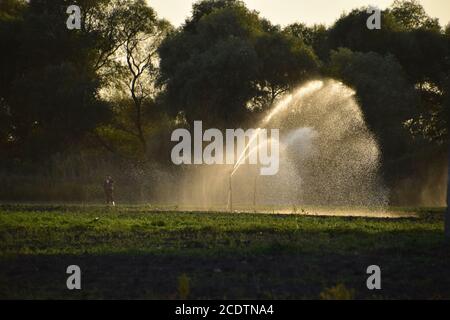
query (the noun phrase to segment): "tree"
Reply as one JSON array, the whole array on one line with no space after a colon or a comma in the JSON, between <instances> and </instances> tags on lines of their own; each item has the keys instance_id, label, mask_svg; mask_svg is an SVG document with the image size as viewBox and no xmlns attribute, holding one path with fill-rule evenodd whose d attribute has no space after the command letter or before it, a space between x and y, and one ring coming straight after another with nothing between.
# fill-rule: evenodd
<instances>
[{"instance_id":1,"label":"tree","mask_svg":"<svg viewBox=\"0 0 450 320\"><path fill-rule=\"evenodd\" d=\"M209 126L227 126L241 124L249 120L251 115L266 108L282 93L290 88L295 84L307 79L319 63L312 50L297 39L281 32L279 28L260 18L257 13L249 11L242 2L230 0L213 1L207 0L194 4L192 17L186 21L183 27L164 41L159 50L161 61L161 76L158 82L165 87L165 100L174 115L181 115L188 123L201 118Z\"/></svg>"},{"instance_id":2,"label":"tree","mask_svg":"<svg viewBox=\"0 0 450 320\"><path fill-rule=\"evenodd\" d=\"M143 117L148 117L158 90L153 85L158 72L158 62L156 49L170 28L167 22L157 19L156 15L144 0L80 0L75 2L82 7L83 21L81 30L69 30L64 26L67 15L65 11L70 1L33 0L29 2L14 0L8 0L0 5L0 42L5 50L1 50L0 95L0 146L4 155L3 159L44 159L56 152L64 151L69 145L79 145L92 142L112 150L128 147L119 145L125 141L120 136L128 134L125 144L137 146L130 153L143 154L147 145L145 123ZM116 99L107 99L112 91L117 92Z\"/></svg>"},{"instance_id":3,"label":"tree","mask_svg":"<svg viewBox=\"0 0 450 320\"><path fill-rule=\"evenodd\" d=\"M450 239L450 139L449 135L450 121L450 73L448 73L445 86L442 87L445 88L441 91L435 88L428 89L431 90L438 91L433 94L439 97L440 103L433 106L435 107L424 110L416 117L412 119L407 123L412 135L415 136L421 136L427 139L430 143L442 148L447 147L448 158L447 159L449 176L447 186L447 209L445 217L445 235L447 239Z\"/></svg>"},{"instance_id":4,"label":"tree","mask_svg":"<svg viewBox=\"0 0 450 320\"><path fill-rule=\"evenodd\" d=\"M294 23L287 26L283 29L283 32L295 37L299 38L305 45L312 47L314 51L318 56L322 60L327 60L329 52L328 43L328 31L325 25L320 24L318 25L308 26L302 23Z\"/></svg>"},{"instance_id":5,"label":"tree","mask_svg":"<svg viewBox=\"0 0 450 320\"><path fill-rule=\"evenodd\" d=\"M290 90L300 82L317 76L317 70L319 63L311 47L305 46L301 40L278 31L273 31L257 38L255 45L255 49L258 55L257 59L260 61L260 68L257 81L258 89L258 93L253 100L256 106L261 109L266 109L270 107L280 95Z\"/></svg>"},{"instance_id":6,"label":"tree","mask_svg":"<svg viewBox=\"0 0 450 320\"><path fill-rule=\"evenodd\" d=\"M335 50L340 47L345 47L357 52L376 52L383 55L390 54L394 55L403 68L407 75L410 83L416 86L422 98L424 105L431 104L437 101L433 91L427 90L431 87L436 87L441 91L445 72L443 72L449 65L447 57L448 49L448 42L445 38L436 19L429 17L421 5L416 1L395 1L391 8L382 12L382 30L368 30L363 22L367 19L367 14L364 9L354 10L350 13L341 17L329 31L329 47Z\"/></svg>"},{"instance_id":7,"label":"tree","mask_svg":"<svg viewBox=\"0 0 450 320\"><path fill-rule=\"evenodd\" d=\"M402 28L389 11L383 11L381 14L381 29L369 30L366 25L366 21L371 14L367 12L367 8L353 9L350 13L342 15L333 25L328 31L328 47L331 51L343 47L348 48L353 51L362 52L368 52L372 51L384 55L390 53L396 41L394 35Z\"/></svg>"},{"instance_id":8,"label":"tree","mask_svg":"<svg viewBox=\"0 0 450 320\"><path fill-rule=\"evenodd\" d=\"M364 24L367 14L364 9L354 10L347 15L343 15L329 30L328 39L328 46L335 50L341 47L346 47L352 50L366 53L373 52L383 55L392 54L401 66L410 85L414 87L418 101L415 107L411 108L409 118L405 124L412 133L415 141L408 142L416 145L414 155L429 153L429 162L433 161L431 153L423 150L426 144L428 151L432 148L440 156L444 143L416 143L426 137L429 141L431 136L442 136L448 123L446 115L448 111L444 101L446 96L449 65L449 47L448 32L444 33L439 25L438 20L428 16L418 1L395 1L392 7L382 12L382 30L368 30ZM433 142L441 139L431 138ZM402 168L408 167L402 164Z\"/></svg>"},{"instance_id":9,"label":"tree","mask_svg":"<svg viewBox=\"0 0 450 320\"><path fill-rule=\"evenodd\" d=\"M2 63L5 67L1 72L2 89L0 89L1 113L0 117L6 125L0 132L4 159L30 160L39 160L61 150L72 144L76 144L99 123L108 117L108 108L99 98L100 80L91 65L91 49L86 33L78 31L71 32L65 28L67 1L32 0L28 4L21 1L8 1L13 10L1 8L0 22L5 28L0 27L0 41L4 49Z\"/></svg>"},{"instance_id":10,"label":"tree","mask_svg":"<svg viewBox=\"0 0 450 320\"><path fill-rule=\"evenodd\" d=\"M0 2L0 44L2 48L0 51L0 147L3 155L10 154L10 149L12 145L12 140L11 131L13 128L13 121L10 104L8 102L11 97L11 92L16 72L19 62L17 55L20 45L20 40L17 31L21 29L23 25L23 18L26 7L25 1L10 0Z\"/></svg>"},{"instance_id":11,"label":"tree","mask_svg":"<svg viewBox=\"0 0 450 320\"><path fill-rule=\"evenodd\" d=\"M395 0L392 5L390 10L396 20L402 28L409 31L417 29L427 29L436 31L440 31L441 28L438 19L429 17L421 4L416 0Z\"/></svg>"},{"instance_id":12,"label":"tree","mask_svg":"<svg viewBox=\"0 0 450 320\"><path fill-rule=\"evenodd\" d=\"M351 11L349 14L341 16L329 30L328 44L330 49L335 50L341 47L345 47L357 52L376 52L384 55L389 53L394 55L403 67L409 78L410 82L416 84L423 83L431 79L437 84L442 66L447 64L445 60L447 49L447 45L441 32L437 20L428 16L421 5L414 1L395 1L393 7L382 12L382 28L378 30L369 30L365 24L368 14L364 8Z\"/></svg>"},{"instance_id":13,"label":"tree","mask_svg":"<svg viewBox=\"0 0 450 320\"><path fill-rule=\"evenodd\" d=\"M194 6L192 18L186 22L184 27L165 40L159 50L161 58L161 72L160 83L166 87L165 98L173 115L182 114L188 122L202 118L204 122L218 126L224 123L236 123L245 118L249 111L246 107L247 102L256 95L257 90L254 81L257 77L259 67L254 44L257 33L262 31L257 15L248 11L240 2L232 1L203 1ZM212 10L213 5L216 9Z\"/></svg>"},{"instance_id":14,"label":"tree","mask_svg":"<svg viewBox=\"0 0 450 320\"><path fill-rule=\"evenodd\" d=\"M121 25L125 26L122 30L123 34L118 35L121 39L119 48L115 49L111 66L112 70L106 72L113 75L109 86L105 89L107 98L113 105L114 115L112 122L97 129L97 137L109 150L129 158L138 158L144 161L148 147L148 136L151 130L151 117L156 115L156 98L159 91L154 85L159 71L157 50L161 42L172 28L167 21L158 19L154 11L143 0L129 2L126 13L122 16ZM125 142L129 146L125 149L119 145ZM130 149L130 145L135 146Z\"/></svg>"}]
</instances>

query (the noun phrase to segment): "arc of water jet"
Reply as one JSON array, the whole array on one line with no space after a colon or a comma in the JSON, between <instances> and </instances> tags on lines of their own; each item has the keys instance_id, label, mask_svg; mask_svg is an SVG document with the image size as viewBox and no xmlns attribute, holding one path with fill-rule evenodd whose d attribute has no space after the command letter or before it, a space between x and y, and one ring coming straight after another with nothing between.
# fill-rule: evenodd
<instances>
[{"instance_id":1,"label":"arc of water jet","mask_svg":"<svg viewBox=\"0 0 450 320\"><path fill-rule=\"evenodd\" d=\"M261 128L258 128L251 138L250 137L249 141L242 152L233 168L231 175L233 175L236 170L240 165L248 156L246 158L245 155L251 144L257 137L259 133L260 130L261 132Z\"/></svg>"},{"instance_id":2,"label":"arc of water jet","mask_svg":"<svg viewBox=\"0 0 450 320\"><path fill-rule=\"evenodd\" d=\"M232 176L234 173L239 167L245 159L249 156L248 154L246 158L245 155L251 144L257 137L259 133L261 130L261 126L262 126L268 123L274 115L278 113L287 106L290 101L291 101L293 97L290 93L290 95L286 96L283 100L279 102L275 108L262 120L262 125L260 126L249 140L248 144L247 144L242 152L233 168Z\"/></svg>"},{"instance_id":3,"label":"arc of water jet","mask_svg":"<svg viewBox=\"0 0 450 320\"><path fill-rule=\"evenodd\" d=\"M241 162L245 162L252 154L258 151L259 147L260 146L256 146L252 148L248 153L242 160ZM235 172L236 172L239 167L240 166L235 166L233 169L232 173L231 171L231 176L233 176ZM266 142L272 143L272 139L270 139ZM245 154L244 152L243 154Z\"/></svg>"},{"instance_id":4,"label":"arc of water jet","mask_svg":"<svg viewBox=\"0 0 450 320\"><path fill-rule=\"evenodd\" d=\"M277 114L283 110L287 107L294 97L298 99L307 94L312 93L322 88L325 83L321 80L313 80L293 94L290 94L285 97L279 102L277 104L275 108L263 119L260 127L267 124L271 120L273 116ZM258 128L251 138L239 157L236 163L233 168L231 176L235 173L242 163L249 155L246 158L245 155L251 144L256 138L261 128Z\"/></svg>"},{"instance_id":5,"label":"arc of water jet","mask_svg":"<svg viewBox=\"0 0 450 320\"><path fill-rule=\"evenodd\" d=\"M251 156L249 155L251 155L256 152L259 148L258 146L254 146L256 147L252 148L244 158L240 157L242 158L241 162L247 161L245 160ZM231 173L231 176L233 176L235 172L236 172L240 165L236 166L236 164ZM241 153L244 155L245 155L245 152ZM248 150L248 146L251 144L248 144L247 147Z\"/></svg>"},{"instance_id":6,"label":"arc of water jet","mask_svg":"<svg viewBox=\"0 0 450 320\"><path fill-rule=\"evenodd\" d=\"M311 94L316 91L322 88L325 83L321 80L313 80L306 85L302 87L292 94L287 95L286 97L282 99L264 119L262 124L267 124L271 119L275 115L279 113L286 108L293 99L299 99L308 94Z\"/></svg>"}]
</instances>

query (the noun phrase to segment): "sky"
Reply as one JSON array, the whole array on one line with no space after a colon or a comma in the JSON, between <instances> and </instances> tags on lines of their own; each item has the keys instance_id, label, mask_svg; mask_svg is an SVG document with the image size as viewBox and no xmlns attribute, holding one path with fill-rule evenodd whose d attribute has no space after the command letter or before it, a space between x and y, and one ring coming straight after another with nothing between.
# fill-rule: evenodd
<instances>
[{"instance_id":1,"label":"sky","mask_svg":"<svg viewBox=\"0 0 450 320\"><path fill-rule=\"evenodd\" d=\"M391 5L394 0L244 0L248 8L258 11L264 17L270 20L272 23L284 26L291 23L300 21L309 25L317 23L323 23L330 26L344 12L348 12L355 8L371 5L383 9ZM177 26L181 25L191 12L192 3L197 2L194 0L147 0L150 6L155 9L160 17L169 20L173 25ZM450 21L450 0L420 0L420 2L431 17L439 18L441 25L446 26Z\"/></svg>"}]
</instances>

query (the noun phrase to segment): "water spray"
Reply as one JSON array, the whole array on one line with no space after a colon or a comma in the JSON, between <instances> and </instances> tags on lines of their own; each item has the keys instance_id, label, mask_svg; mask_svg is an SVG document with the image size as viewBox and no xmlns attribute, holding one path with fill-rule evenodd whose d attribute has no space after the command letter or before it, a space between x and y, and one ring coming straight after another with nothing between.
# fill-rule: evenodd
<instances>
[{"instance_id":1,"label":"water spray","mask_svg":"<svg viewBox=\"0 0 450 320\"><path fill-rule=\"evenodd\" d=\"M242 152L239 156L237 161L232 170L231 177L238 170L242 163L244 163L251 153L258 151L256 150L250 150L246 156L247 151L249 150L250 146L255 139L257 139L258 135L261 130L261 127L265 126L270 122L273 117L287 109L290 105L294 98L299 99L309 94L311 94L323 88L324 82L320 80L315 80L310 82L292 94L286 95L282 100L277 103L269 114L262 120L260 128L257 129L247 144Z\"/></svg>"},{"instance_id":2,"label":"water spray","mask_svg":"<svg viewBox=\"0 0 450 320\"><path fill-rule=\"evenodd\" d=\"M307 83L281 98L273 105L239 149L231 166L211 167L204 176L204 182L197 178L194 185L189 180L189 187L181 194L182 198L197 206L200 201L221 202L224 212L234 212L234 201L240 203L248 203L251 211L257 210L257 206L268 205L284 210L290 205L289 211L306 214L300 207L291 207L301 199L303 203L322 205L331 205L384 206L387 201L387 191L379 175L380 153L377 142L365 123L362 111L351 89L334 80L320 80ZM283 131L280 141L280 159L283 159L283 165L277 175L264 178L256 177L253 172L254 167L247 166L249 155L254 156L262 150L267 153L269 142L261 132L269 127L276 128ZM237 187L237 193L233 195L233 182Z\"/></svg>"}]
</instances>

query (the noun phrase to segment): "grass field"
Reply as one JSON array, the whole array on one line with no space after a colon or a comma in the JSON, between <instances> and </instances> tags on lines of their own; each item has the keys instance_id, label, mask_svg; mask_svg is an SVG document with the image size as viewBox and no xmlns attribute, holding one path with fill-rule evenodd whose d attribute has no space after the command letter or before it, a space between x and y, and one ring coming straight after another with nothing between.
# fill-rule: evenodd
<instances>
[{"instance_id":1,"label":"grass field","mask_svg":"<svg viewBox=\"0 0 450 320\"><path fill-rule=\"evenodd\" d=\"M250 299L308 299L331 298L380 299L418 298L433 299L450 298L450 245L443 240L443 209L416 209L417 217L399 218L331 217L293 215L236 213L164 212L145 206L133 206L110 208L99 206L0 205L0 299L24 298L95 299L167 299L187 298ZM73 264L80 265L82 272L82 290L67 290L66 285L66 267ZM373 264L380 265L382 274L382 290L371 291L366 288L366 268ZM396 209L410 212L412 209Z\"/></svg>"}]
</instances>

